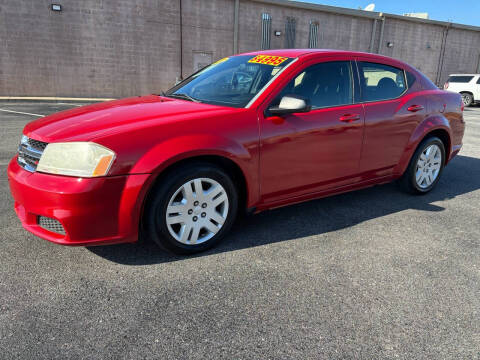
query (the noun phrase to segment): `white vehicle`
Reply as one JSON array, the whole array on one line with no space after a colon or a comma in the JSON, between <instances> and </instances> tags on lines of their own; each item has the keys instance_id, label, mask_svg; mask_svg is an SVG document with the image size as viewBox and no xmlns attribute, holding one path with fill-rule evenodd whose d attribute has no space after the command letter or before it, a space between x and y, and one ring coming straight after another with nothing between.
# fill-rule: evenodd
<instances>
[{"instance_id":1,"label":"white vehicle","mask_svg":"<svg viewBox=\"0 0 480 360\"><path fill-rule=\"evenodd\" d=\"M465 106L469 106L475 103L480 103L480 74L451 74L448 79L444 86L444 90L447 90L459 93L462 95L462 99Z\"/></svg>"}]
</instances>

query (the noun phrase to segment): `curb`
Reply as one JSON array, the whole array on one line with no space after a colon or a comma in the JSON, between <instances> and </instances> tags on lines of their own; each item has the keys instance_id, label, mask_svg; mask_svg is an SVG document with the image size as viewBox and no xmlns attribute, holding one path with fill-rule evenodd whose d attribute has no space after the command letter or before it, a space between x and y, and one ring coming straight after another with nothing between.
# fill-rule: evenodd
<instances>
[{"instance_id":1,"label":"curb","mask_svg":"<svg viewBox=\"0 0 480 360\"><path fill-rule=\"evenodd\" d=\"M75 102L100 102L116 100L112 98L86 98L64 97L24 97L4 96L0 96L0 101L13 102L33 101L36 102L51 102L55 103L68 101Z\"/></svg>"}]
</instances>

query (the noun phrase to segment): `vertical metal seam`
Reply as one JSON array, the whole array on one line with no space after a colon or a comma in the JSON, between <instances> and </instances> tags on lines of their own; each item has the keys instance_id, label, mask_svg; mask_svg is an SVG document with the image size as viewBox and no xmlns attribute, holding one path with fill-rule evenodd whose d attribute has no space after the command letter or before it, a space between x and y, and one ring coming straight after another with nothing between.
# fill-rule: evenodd
<instances>
[{"instance_id":1,"label":"vertical metal seam","mask_svg":"<svg viewBox=\"0 0 480 360\"><path fill-rule=\"evenodd\" d=\"M182 5L182 0L179 0L179 15L180 35L180 79L178 80L183 80L183 32Z\"/></svg>"},{"instance_id":2,"label":"vertical metal seam","mask_svg":"<svg viewBox=\"0 0 480 360\"><path fill-rule=\"evenodd\" d=\"M295 28L296 22L295 18L291 17L287 17L286 19L285 26L285 34L286 32L285 41L285 45L284 43L285 48L294 48L295 46Z\"/></svg>"},{"instance_id":3,"label":"vertical metal seam","mask_svg":"<svg viewBox=\"0 0 480 360\"><path fill-rule=\"evenodd\" d=\"M267 48L270 49L271 47L271 26L272 20L270 14L267 21L267 32L266 30L267 38Z\"/></svg>"},{"instance_id":4,"label":"vertical metal seam","mask_svg":"<svg viewBox=\"0 0 480 360\"><path fill-rule=\"evenodd\" d=\"M291 41L292 48L295 48L296 36L296 20L294 19L292 19L292 43Z\"/></svg>"},{"instance_id":5,"label":"vertical metal seam","mask_svg":"<svg viewBox=\"0 0 480 360\"><path fill-rule=\"evenodd\" d=\"M439 80L439 76L441 64L442 53L442 49L443 49L446 32L446 28L443 28L442 33L441 45L440 49L439 54L437 65L435 80L435 84L438 85Z\"/></svg>"},{"instance_id":6,"label":"vertical metal seam","mask_svg":"<svg viewBox=\"0 0 480 360\"><path fill-rule=\"evenodd\" d=\"M382 22L380 32L380 36L379 40L377 53L380 54L381 54L382 44L383 44L384 30L385 25L386 17L383 16L381 20Z\"/></svg>"},{"instance_id":7,"label":"vertical metal seam","mask_svg":"<svg viewBox=\"0 0 480 360\"><path fill-rule=\"evenodd\" d=\"M373 24L371 37L370 41L369 52L372 53L373 51L374 46L374 42L376 34L377 19L374 19Z\"/></svg>"},{"instance_id":8,"label":"vertical metal seam","mask_svg":"<svg viewBox=\"0 0 480 360\"><path fill-rule=\"evenodd\" d=\"M442 76L444 62L446 47L448 35L448 33L450 29L451 23L448 23L445 29L445 35L443 44L440 57L441 62L440 63L440 67L438 71L436 85L440 85L441 76Z\"/></svg>"},{"instance_id":9,"label":"vertical metal seam","mask_svg":"<svg viewBox=\"0 0 480 360\"><path fill-rule=\"evenodd\" d=\"M309 36L309 40L308 47L311 48L317 48L318 40L318 24L316 21L312 20L310 21Z\"/></svg>"},{"instance_id":10,"label":"vertical metal seam","mask_svg":"<svg viewBox=\"0 0 480 360\"><path fill-rule=\"evenodd\" d=\"M312 35L312 42L311 46L313 46L310 48L316 48L316 26L317 25L313 24Z\"/></svg>"},{"instance_id":11,"label":"vertical metal seam","mask_svg":"<svg viewBox=\"0 0 480 360\"><path fill-rule=\"evenodd\" d=\"M234 30L233 49L233 53L236 54L238 53L238 46L239 26L239 1L241 0L235 0L234 13Z\"/></svg>"},{"instance_id":12,"label":"vertical metal seam","mask_svg":"<svg viewBox=\"0 0 480 360\"><path fill-rule=\"evenodd\" d=\"M263 12L262 17L261 24L262 28L261 33L261 49L264 50L265 48L265 24L266 18L265 20L265 15Z\"/></svg>"},{"instance_id":13,"label":"vertical metal seam","mask_svg":"<svg viewBox=\"0 0 480 360\"><path fill-rule=\"evenodd\" d=\"M313 34L313 24L311 20L310 21L310 26L308 30L308 46L311 50L312 48L313 36L312 32Z\"/></svg>"}]
</instances>

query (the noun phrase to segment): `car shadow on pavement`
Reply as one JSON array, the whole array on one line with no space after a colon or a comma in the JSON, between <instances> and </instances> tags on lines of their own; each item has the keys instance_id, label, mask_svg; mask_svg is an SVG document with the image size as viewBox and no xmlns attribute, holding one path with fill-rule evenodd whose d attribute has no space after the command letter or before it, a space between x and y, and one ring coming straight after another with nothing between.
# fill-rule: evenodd
<instances>
[{"instance_id":1,"label":"car shadow on pavement","mask_svg":"<svg viewBox=\"0 0 480 360\"><path fill-rule=\"evenodd\" d=\"M457 156L446 168L436 188L431 192L422 196L417 196L406 194L400 191L395 183L377 186L366 189L302 203L265 212L238 220L228 236L215 248L194 256L199 257L258 246L315 235L322 234L346 228L376 218L410 209L434 212L444 211L444 208L433 203L450 199L480 189L480 159L464 156ZM88 247L91 252L113 262L129 265L147 265L182 260L190 257L172 255L161 250L153 243L146 242L137 244L125 244L106 246Z\"/></svg>"}]
</instances>

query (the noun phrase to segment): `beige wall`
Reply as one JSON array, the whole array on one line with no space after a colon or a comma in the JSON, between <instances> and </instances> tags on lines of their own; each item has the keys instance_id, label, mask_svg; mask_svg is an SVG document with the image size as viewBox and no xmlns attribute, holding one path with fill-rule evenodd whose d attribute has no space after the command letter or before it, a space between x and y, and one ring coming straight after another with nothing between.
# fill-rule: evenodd
<instances>
[{"instance_id":1,"label":"beige wall","mask_svg":"<svg viewBox=\"0 0 480 360\"><path fill-rule=\"evenodd\" d=\"M156 92L169 88L180 75L180 31L179 0L57 0L63 7L63 12L52 12L49 7L53 1L39 0L0 0L0 96L64 96L87 97L119 97ZM372 31L373 19L364 16L350 15L264 3L252 0L240 0L239 23L239 52L259 49L261 40L261 13L268 12L272 17L272 30L282 30L282 37L272 36L272 48L284 48L285 18L289 16L296 18L296 48L308 47L309 21L319 21L318 47L365 51L369 50ZM194 71L194 60L200 57L218 59L233 53L234 24L234 0L182 0L183 44L183 77ZM380 48L380 53L406 61L419 68L435 81L437 75L442 43L443 26L404 19L386 17L382 44L379 43L381 22L377 22L374 51ZM441 82L452 72L476 72L480 55L480 32L453 28L448 33ZM394 48L386 48L386 42L393 42Z\"/></svg>"},{"instance_id":2,"label":"beige wall","mask_svg":"<svg viewBox=\"0 0 480 360\"><path fill-rule=\"evenodd\" d=\"M387 18L385 25L384 38L380 48L380 53L384 55L400 59L419 69L433 81L436 79L442 41L442 35L443 29L441 26L418 23ZM388 42L394 43L392 48L387 47Z\"/></svg>"},{"instance_id":3,"label":"beige wall","mask_svg":"<svg viewBox=\"0 0 480 360\"><path fill-rule=\"evenodd\" d=\"M443 70L444 68L443 75L454 73L476 73L480 72L479 66L480 60L480 33L458 29L450 29L447 38L445 56Z\"/></svg>"},{"instance_id":4,"label":"beige wall","mask_svg":"<svg viewBox=\"0 0 480 360\"><path fill-rule=\"evenodd\" d=\"M285 20L287 16L296 18L296 47L300 48L304 48L308 47L308 37L310 20L314 20L319 22L319 35L318 46L321 48L328 48L361 51L368 51L372 27L372 20L364 18L359 18L337 14L326 13L281 6L268 5L252 1L241 1L240 12L239 51L246 51L255 50L260 47L261 41L261 24L260 19L263 12L269 13L272 18L272 30L278 30L282 31L282 36L278 37L272 36L272 40L271 44L272 48L283 48L285 39L283 35L285 28Z\"/></svg>"}]
</instances>

